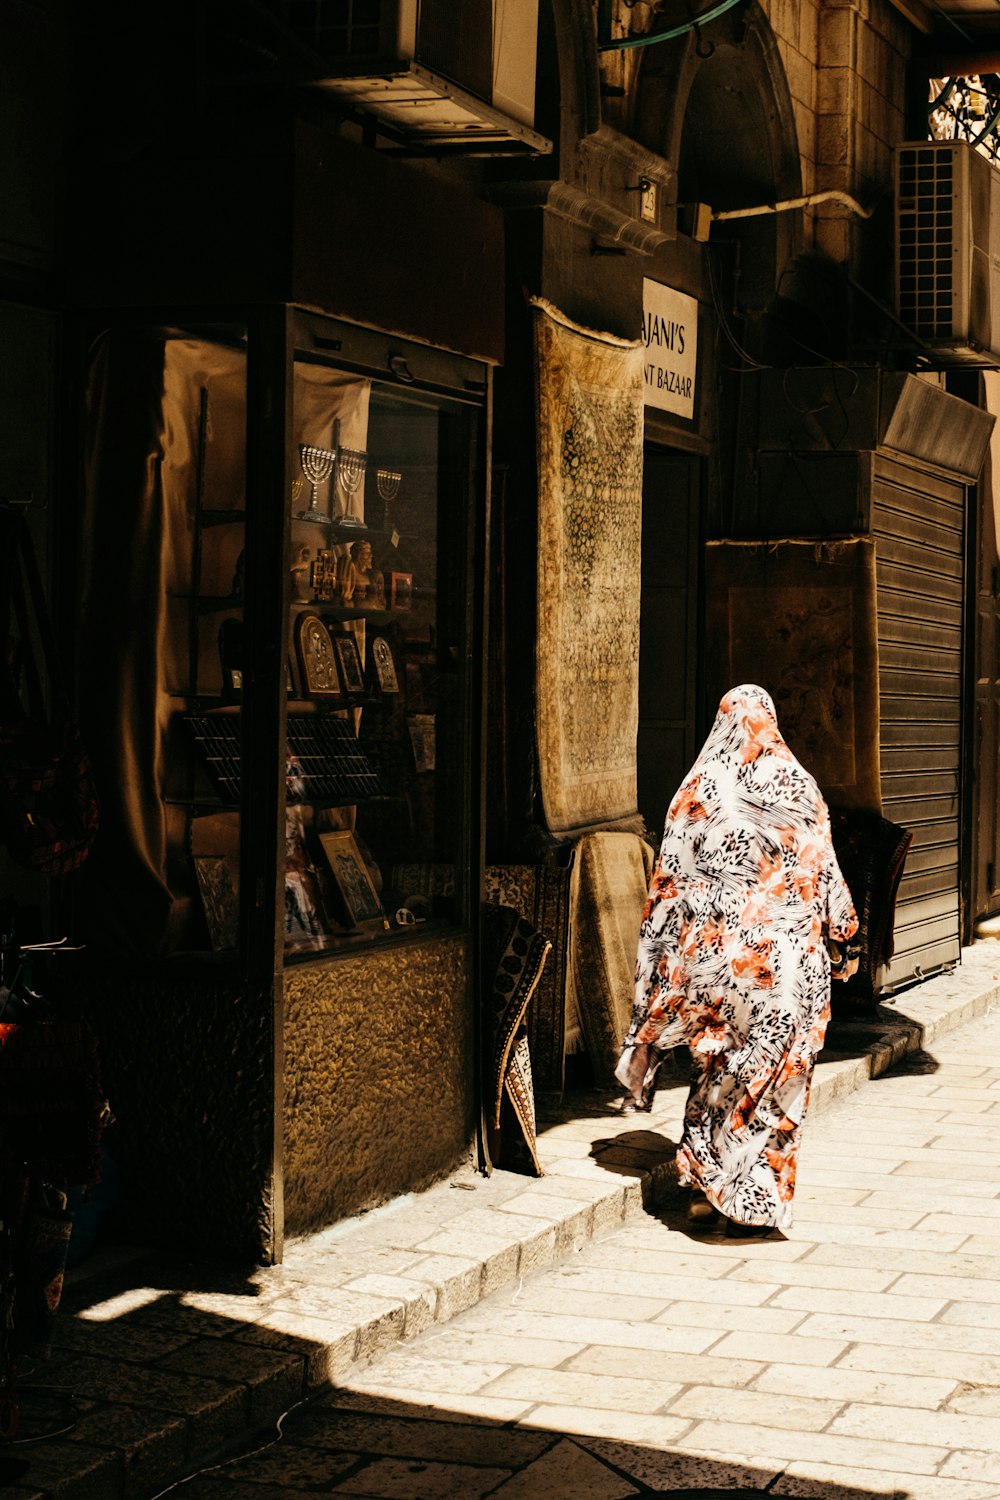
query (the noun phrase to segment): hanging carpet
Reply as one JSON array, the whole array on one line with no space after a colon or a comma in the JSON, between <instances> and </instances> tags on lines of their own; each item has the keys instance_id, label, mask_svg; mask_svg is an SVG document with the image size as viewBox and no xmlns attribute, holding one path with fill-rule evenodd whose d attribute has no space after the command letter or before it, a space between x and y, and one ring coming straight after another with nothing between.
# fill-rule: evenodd
<instances>
[{"instance_id":1,"label":"hanging carpet","mask_svg":"<svg viewBox=\"0 0 1000 1500\"><path fill-rule=\"evenodd\" d=\"M614 822L638 830L635 757L638 709L639 590L643 441L642 349L639 343L580 328L547 302L535 298L534 306L539 477L537 559L536 736L542 809L548 831L559 838Z\"/></svg>"},{"instance_id":2,"label":"hanging carpet","mask_svg":"<svg viewBox=\"0 0 1000 1500\"><path fill-rule=\"evenodd\" d=\"M815 777L828 803L880 812L879 701L875 565L875 543L868 537L838 541L710 542L706 548L707 627L705 656L711 705L736 683L755 682L771 694L785 738L798 759Z\"/></svg>"},{"instance_id":3,"label":"hanging carpet","mask_svg":"<svg viewBox=\"0 0 1000 1500\"><path fill-rule=\"evenodd\" d=\"M631 1019L638 934L654 862L654 852L646 841L629 833L600 832L581 837L576 850L576 876L572 911L570 979L596 1084L615 1087L614 1070Z\"/></svg>"},{"instance_id":4,"label":"hanging carpet","mask_svg":"<svg viewBox=\"0 0 1000 1500\"><path fill-rule=\"evenodd\" d=\"M487 1141L492 1164L542 1176L537 1154L535 1109L529 1046L525 1015L552 946L510 906L484 905L482 912L483 1032L484 1058L484 1106Z\"/></svg>"},{"instance_id":5,"label":"hanging carpet","mask_svg":"<svg viewBox=\"0 0 1000 1500\"><path fill-rule=\"evenodd\" d=\"M485 870L485 894L488 901L512 907L545 939L551 943L552 951L540 977L527 1013L526 1021L535 1087L539 1093L561 1094L564 1086L564 1069L570 901L573 867L573 854L563 866L518 864L490 865Z\"/></svg>"}]
</instances>

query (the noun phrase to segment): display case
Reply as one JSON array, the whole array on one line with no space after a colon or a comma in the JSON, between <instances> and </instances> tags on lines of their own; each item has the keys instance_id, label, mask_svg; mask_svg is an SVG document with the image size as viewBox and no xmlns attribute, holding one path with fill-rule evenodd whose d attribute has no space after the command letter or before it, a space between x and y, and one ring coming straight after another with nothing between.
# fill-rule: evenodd
<instances>
[{"instance_id":1,"label":"display case","mask_svg":"<svg viewBox=\"0 0 1000 1500\"><path fill-rule=\"evenodd\" d=\"M343 368L317 319L299 317L293 384L292 478L289 487L288 669L285 903L285 947L290 956L388 938L461 916L466 769L463 764L467 689L465 624L471 487L476 455L475 405L438 390L420 389L409 364L396 358L383 378Z\"/></svg>"},{"instance_id":2,"label":"display case","mask_svg":"<svg viewBox=\"0 0 1000 1500\"><path fill-rule=\"evenodd\" d=\"M222 325L195 320L114 320L92 340L88 411L88 493L84 549L83 689L113 805L114 878L131 947L164 955L247 955L273 912L277 961L401 941L469 918L472 833L470 672L475 632L471 587L486 376L479 363L288 307Z\"/></svg>"}]
</instances>

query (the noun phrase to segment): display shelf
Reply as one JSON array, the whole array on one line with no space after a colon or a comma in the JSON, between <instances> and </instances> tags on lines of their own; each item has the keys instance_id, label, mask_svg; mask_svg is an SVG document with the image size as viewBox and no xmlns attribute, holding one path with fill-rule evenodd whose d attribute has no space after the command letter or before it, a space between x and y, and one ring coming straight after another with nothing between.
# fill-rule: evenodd
<instances>
[{"instance_id":1,"label":"display shelf","mask_svg":"<svg viewBox=\"0 0 1000 1500\"><path fill-rule=\"evenodd\" d=\"M218 596L212 595L171 592L170 597L175 600L194 607L195 611L200 614L205 614L230 610L241 611L244 603L242 596L236 595Z\"/></svg>"},{"instance_id":2,"label":"display shelf","mask_svg":"<svg viewBox=\"0 0 1000 1500\"><path fill-rule=\"evenodd\" d=\"M168 689L168 697L186 703L191 713L198 713L202 711L211 712L221 708L231 708L235 705L233 698L217 693L195 693L179 689Z\"/></svg>"},{"instance_id":3,"label":"display shelf","mask_svg":"<svg viewBox=\"0 0 1000 1500\"><path fill-rule=\"evenodd\" d=\"M235 803L207 797L191 797L168 795L161 799L165 805L183 808L193 818L198 818L222 814L232 814L239 811Z\"/></svg>"},{"instance_id":4,"label":"display shelf","mask_svg":"<svg viewBox=\"0 0 1000 1500\"><path fill-rule=\"evenodd\" d=\"M290 790L289 801L301 801L311 805L344 806L388 795L347 719L330 715L289 713L286 722L286 738L289 755L294 757L301 773L302 795ZM199 751L203 767L225 805L239 805L241 791L240 724L238 715L194 715L186 715L183 719Z\"/></svg>"},{"instance_id":5,"label":"display shelf","mask_svg":"<svg viewBox=\"0 0 1000 1500\"><path fill-rule=\"evenodd\" d=\"M359 619L368 621L374 625L385 626L411 612L369 609L360 606L338 605L333 602L317 600L307 601L293 600L290 607L295 613L307 610L341 621L348 621Z\"/></svg>"},{"instance_id":6,"label":"display shelf","mask_svg":"<svg viewBox=\"0 0 1000 1500\"><path fill-rule=\"evenodd\" d=\"M215 526L245 522L247 512L243 509L227 508L203 508L197 513L202 526Z\"/></svg>"}]
</instances>

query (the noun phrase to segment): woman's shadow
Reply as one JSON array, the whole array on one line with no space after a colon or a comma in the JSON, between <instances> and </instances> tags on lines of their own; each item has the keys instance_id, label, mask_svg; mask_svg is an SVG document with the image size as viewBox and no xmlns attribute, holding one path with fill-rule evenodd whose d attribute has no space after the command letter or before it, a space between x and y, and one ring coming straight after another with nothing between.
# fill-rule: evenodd
<instances>
[{"instance_id":1,"label":"woman's shadow","mask_svg":"<svg viewBox=\"0 0 1000 1500\"><path fill-rule=\"evenodd\" d=\"M686 1096L689 1085L688 1070L684 1058L672 1056L664 1060L649 1112L638 1112L633 1116L634 1126L611 1135L595 1135L588 1154L604 1171L637 1182L645 1214L695 1242L721 1237L721 1223L702 1226L688 1222L686 1215L690 1194L678 1184L676 1164L678 1105Z\"/></svg>"}]
</instances>

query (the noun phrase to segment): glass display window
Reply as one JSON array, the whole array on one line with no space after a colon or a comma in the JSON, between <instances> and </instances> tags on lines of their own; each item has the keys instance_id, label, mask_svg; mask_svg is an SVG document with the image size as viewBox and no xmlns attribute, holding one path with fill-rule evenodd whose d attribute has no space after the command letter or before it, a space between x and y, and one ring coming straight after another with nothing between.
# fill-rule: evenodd
<instances>
[{"instance_id":1,"label":"glass display window","mask_svg":"<svg viewBox=\"0 0 1000 1500\"><path fill-rule=\"evenodd\" d=\"M466 832L465 744L467 624L467 545L476 425L467 403L345 372L319 360L301 360L295 367L293 473L290 489L289 671L295 681L287 719L285 941L288 954L319 952L408 933L461 916Z\"/></svg>"},{"instance_id":2,"label":"glass display window","mask_svg":"<svg viewBox=\"0 0 1000 1500\"><path fill-rule=\"evenodd\" d=\"M409 938L469 918L473 843L472 658L475 613L471 592L486 381L482 365L440 351L404 345L405 357L383 336L282 306L250 313L244 326L116 320L91 341L86 418L86 493L81 539L80 711L103 786L102 847L88 863L98 935L145 955L237 955L255 965Z\"/></svg>"}]
</instances>

